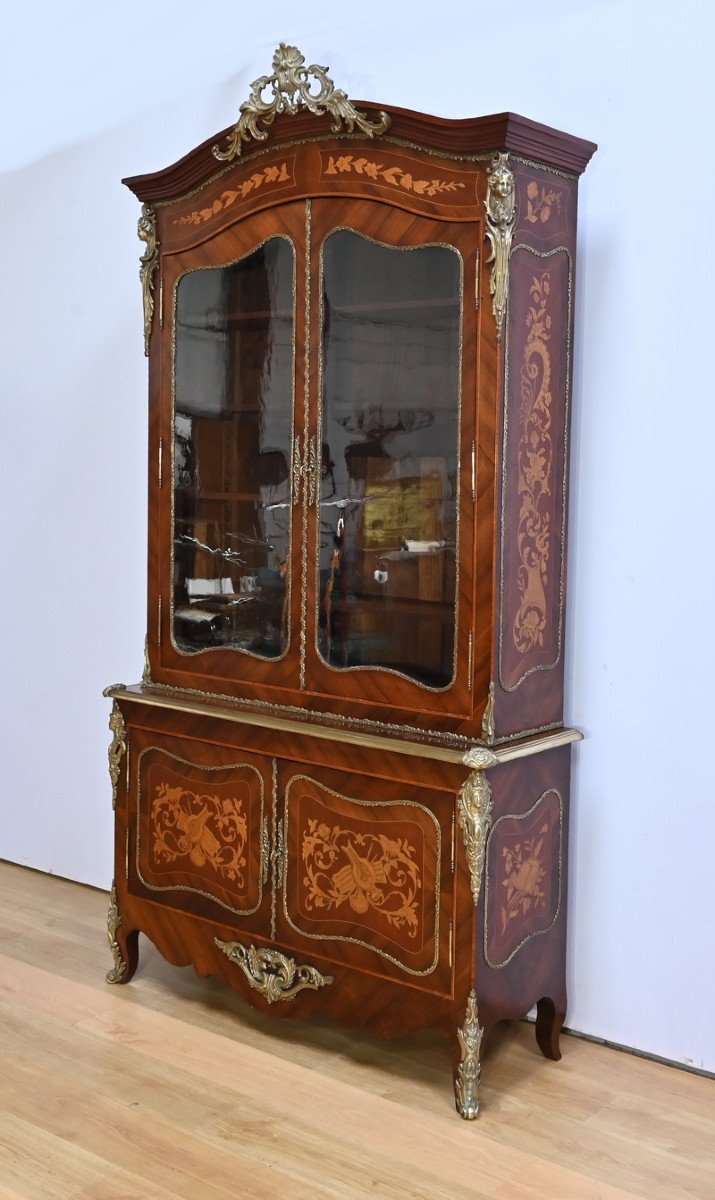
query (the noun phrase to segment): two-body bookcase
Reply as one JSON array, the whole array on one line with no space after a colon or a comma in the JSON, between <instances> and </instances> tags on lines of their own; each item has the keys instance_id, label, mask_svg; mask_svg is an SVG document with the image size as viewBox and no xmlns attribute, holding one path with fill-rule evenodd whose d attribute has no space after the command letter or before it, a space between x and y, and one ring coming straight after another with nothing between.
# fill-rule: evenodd
<instances>
[{"instance_id":1,"label":"two-body bookcase","mask_svg":"<svg viewBox=\"0 0 715 1200\"><path fill-rule=\"evenodd\" d=\"M537 1009L537 1043L554 1059L566 1007L564 968L570 745L580 734L563 726L565 551L577 181L595 147L511 114L457 122L351 101L292 47L280 46L270 76L256 82L235 126L161 173L126 180L143 205L139 226L146 349L149 359L149 615L143 683L112 687L110 770L116 819L116 868L109 922L113 982L128 982L136 967L139 930L172 962L223 977L250 1002L281 1016L332 1015L388 1036L434 1025L453 1037L457 1111L476 1116L482 1035L495 1021Z\"/></svg>"}]
</instances>

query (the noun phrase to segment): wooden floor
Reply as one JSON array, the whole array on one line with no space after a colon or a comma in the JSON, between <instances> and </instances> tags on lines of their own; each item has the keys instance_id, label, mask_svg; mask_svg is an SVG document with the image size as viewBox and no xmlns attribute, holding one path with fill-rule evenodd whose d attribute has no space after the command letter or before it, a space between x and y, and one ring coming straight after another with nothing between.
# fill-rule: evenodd
<instances>
[{"instance_id":1,"label":"wooden floor","mask_svg":"<svg viewBox=\"0 0 715 1200\"><path fill-rule=\"evenodd\" d=\"M384 1044L329 1023L274 1022L257 1014L220 984L165 964L148 941L141 939L140 968L131 984L112 988L103 982L111 961L106 942L106 894L0 862L0 1200L314 1200L370 1197L385 1200L608 1200L636 1196L648 1200L715 1199L715 1082L571 1037L562 1038L563 1058L557 1065L540 1057L529 1025L501 1026L487 1051L481 1087L482 1112L476 1123L459 1120L453 1108L450 1059L446 1042L431 1034Z\"/></svg>"}]
</instances>

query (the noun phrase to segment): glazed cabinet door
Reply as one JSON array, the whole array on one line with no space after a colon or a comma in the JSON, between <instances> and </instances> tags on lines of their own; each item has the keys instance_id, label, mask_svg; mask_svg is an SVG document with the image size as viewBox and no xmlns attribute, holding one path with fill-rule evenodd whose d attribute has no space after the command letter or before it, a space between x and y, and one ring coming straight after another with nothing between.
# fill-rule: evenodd
<instances>
[{"instance_id":1,"label":"glazed cabinet door","mask_svg":"<svg viewBox=\"0 0 715 1200\"><path fill-rule=\"evenodd\" d=\"M277 941L304 955L314 955L383 978L400 981L431 992L449 995L452 978L453 938L454 795L327 769L280 764L277 781L276 833L280 866L278 873Z\"/></svg>"},{"instance_id":2,"label":"glazed cabinet door","mask_svg":"<svg viewBox=\"0 0 715 1200\"><path fill-rule=\"evenodd\" d=\"M240 928L260 930L264 926L269 903L271 770L265 759L226 747L141 730L131 731L126 846L126 868L129 890L133 894L171 908Z\"/></svg>"},{"instance_id":3,"label":"glazed cabinet door","mask_svg":"<svg viewBox=\"0 0 715 1200\"><path fill-rule=\"evenodd\" d=\"M298 677L298 600L293 582L300 559L300 521L293 519L299 497L294 486L293 457L301 435L302 406L294 417L297 370L302 368L303 321L298 317L304 274L304 222L302 206L290 205L245 219L211 238L162 257L163 326L160 353L158 446L152 446L152 461L158 461L153 511L159 518L150 525L150 647L157 680L219 693L232 680L277 686L296 686Z\"/></svg>"},{"instance_id":4,"label":"glazed cabinet door","mask_svg":"<svg viewBox=\"0 0 715 1200\"><path fill-rule=\"evenodd\" d=\"M311 347L313 403L308 470L310 514L307 581L307 690L408 709L470 715L472 662L477 308L476 293L480 226L474 222L449 222L415 215L383 203L341 199L313 203L311 250L311 295L317 310Z\"/></svg>"}]
</instances>

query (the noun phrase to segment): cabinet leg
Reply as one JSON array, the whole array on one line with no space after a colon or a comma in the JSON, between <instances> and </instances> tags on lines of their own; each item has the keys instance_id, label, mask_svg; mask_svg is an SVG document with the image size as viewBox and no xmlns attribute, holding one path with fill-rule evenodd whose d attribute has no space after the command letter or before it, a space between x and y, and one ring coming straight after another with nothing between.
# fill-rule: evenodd
<instances>
[{"instance_id":1,"label":"cabinet leg","mask_svg":"<svg viewBox=\"0 0 715 1200\"><path fill-rule=\"evenodd\" d=\"M108 983L124 983L129 982L136 970L138 963L138 931L123 929L123 920L119 912L115 888L113 883L107 921L107 933L109 945L114 959L114 967L107 974L106 978Z\"/></svg>"},{"instance_id":2,"label":"cabinet leg","mask_svg":"<svg viewBox=\"0 0 715 1200\"><path fill-rule=\"evenodd\" d=\"M535 1029L537 1043L544 1056L550 1059L558 1061L562 1056L559 1046L559 1036L565 1017L565 1011L558 1011L554 1002L550 997L543 997L537 1003L537 1013Z\"/></svg>"},{"instance_id":3,"label":"cabinet leg","mask_svg":"<svg viewBox=\"0 0 715 1200\"><path fill-rule=\"evenodd\" d=\"M467 1000L465 1024L457 1029L459 1054L454 1080L455 1098L457 1111L466 1121L475 1119L479 1110L480 1054L483 1031L479 1023L476 992L472 990Z\"/></svg>"}]
</instances>

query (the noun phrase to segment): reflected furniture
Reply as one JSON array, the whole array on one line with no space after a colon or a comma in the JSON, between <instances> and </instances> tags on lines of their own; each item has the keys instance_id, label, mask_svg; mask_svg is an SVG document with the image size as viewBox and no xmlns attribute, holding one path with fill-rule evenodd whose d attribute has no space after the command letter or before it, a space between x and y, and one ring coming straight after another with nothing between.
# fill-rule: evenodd
<instances>
[{"instance_id":1,"label":"reflected furniture","mask_svg":"<svg viewBox=\"0 0 715 1200\"><path fill-rule=\"evenodd\" d=\"M554 1059L566 1007L564 967L570 753L578 732L563 725L565 557L577 184L595 146L512 114L457 121L349 101L320 66L308 67L296 47L279 46L271 75L256 81L235 125L166 170L125 181L139 199L145 348L149 361L149 569L147 645L142 683L113 686L109 762L116 821L115 878L109 920L113 983L128 982L136 967L140 930L172 961L224 979L252 1004L282 1017L328 1014L388 1037L431 1025L452 1037L456 1107L466 1119L477 1115L482 1037L495 1022L537 1009L537 1044Z\"/></svg>"}]
</instances>

